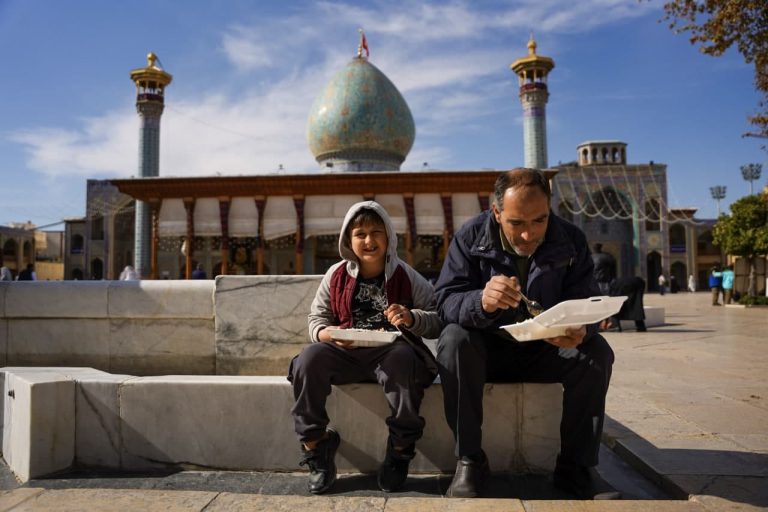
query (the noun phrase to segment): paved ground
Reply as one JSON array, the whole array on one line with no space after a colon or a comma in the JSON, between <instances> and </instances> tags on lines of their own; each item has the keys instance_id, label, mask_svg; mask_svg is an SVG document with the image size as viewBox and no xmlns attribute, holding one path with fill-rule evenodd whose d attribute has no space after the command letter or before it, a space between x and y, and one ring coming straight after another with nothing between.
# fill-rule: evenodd
<instances>
[{"instance_id":1,"label":"paved ground","mask_svg":"<svg viewBox=\"0 0 768 512\"><path fill-rule=\"evenodd\" d=\"M768 353L762 345L768 342L768 309L711 307L707 293L691 294L646 295L646 304L666 307L666 325L641 334L631 331L606 333L617 355L608 403L604 446L599 471L629 499L617 502L574 502L553 490L547 477L533 476L509 479L499 474L492 479L480 500L442 500L450 476L430 475L410 478L407 491L388 495L377 490L373 475L343 475L329 496L314 497L305 492L305 474L186 471L162 475L74 473L19 485L4 465L0 469L0 510L113 510L117 511L154 510L193 511L246 510L441 511L477 510L534 511L673 511L768 510Z\"/></svg>"}]
</instances>

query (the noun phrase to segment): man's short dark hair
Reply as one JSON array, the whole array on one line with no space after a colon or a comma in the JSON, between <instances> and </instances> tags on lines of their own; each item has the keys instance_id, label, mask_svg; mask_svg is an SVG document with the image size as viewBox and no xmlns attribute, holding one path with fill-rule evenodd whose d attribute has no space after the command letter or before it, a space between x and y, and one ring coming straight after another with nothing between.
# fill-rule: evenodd
<instances>
[{"instance_id":1,"label":"man's short dark hair","mask_svg":"<svg viewBox=\"0 0 768 512\"><path fill-rule=\"evenodd\" d=\"M548 199L551 199L551 190L549 181L541 170L529 168L517 168L501 173L495 182L494 193L494 201L498 209L502 210L504 193L510 188L529 187L538 188L546 195Z\"/></svg>"}]
</instances>

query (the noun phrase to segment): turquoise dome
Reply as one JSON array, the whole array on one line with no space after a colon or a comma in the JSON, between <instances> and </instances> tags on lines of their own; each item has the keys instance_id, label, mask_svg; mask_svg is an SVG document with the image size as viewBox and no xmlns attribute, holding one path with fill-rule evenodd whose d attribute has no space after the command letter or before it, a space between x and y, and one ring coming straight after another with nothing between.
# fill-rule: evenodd
<instances>
[{"instance_id":1,"label":"turquoise dome","mask_svg":"<svg viewBox=\"0 0 768 512\"><path fill-rule=\"evenodd\" d=\"M409 107L396 87L380 70L363 58L357 56L346 67L334 76L314 102L308 120L308 140L310 149L318 162L324 169L336 171L371 171L398 170L412 147L415 137L415 126Z\"/></svg>"}]
</instances>

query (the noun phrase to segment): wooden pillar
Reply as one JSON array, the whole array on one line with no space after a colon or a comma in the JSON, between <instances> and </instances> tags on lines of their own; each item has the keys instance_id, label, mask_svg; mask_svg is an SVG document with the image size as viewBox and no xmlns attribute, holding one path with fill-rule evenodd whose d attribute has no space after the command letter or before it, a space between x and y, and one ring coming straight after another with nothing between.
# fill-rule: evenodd
<instances>
[{"instance_id":1,"label":"wooden pillar","mask_svg":"<svg viewBox=\"0 0 768 512\"><path fill-rule=\"evenodd\" d=\"M452 196L450 193L441 193L441 200L444 218L443 247L443 254L447 254L449 245L454 233L453 219Z\"/></svg>"},{"instance_id":2,"label":"wooden pillar","mask_svg":"<svg viewBox=\"0 0 768 512\"><path fill-rule=\"evenodd\" d=\"M490 205L489 203L489 199L490 193L488 192L484 192L480 191L482 192L478 192L478 199L481 209L481 211L485 211L489 209Z\"/></svg>"},{"instance_id":3,"label":"wooden pillar","mask_svg":"<svg viewBox=\"0 0 768 512\"><path fill-rule=\"evenodd\" d=\"M407 230L405 238L406 246L406 261L410 266L414 266L414 252L417 240L416 221L415 216L414 197L412 193L404 193L403 196L407 219Z\"/></svg>"},{"instance_id":4,"label":"wooden pillar","mask_svg":"<svg viewBox=\"0 0 768 512\"><path fill-rule=\"evenodd\" d=\"M295 274L299 275L303 274L304 233L304 210L305 198L301 195L296 195L293 199L297 217L297 225L295 249Z\"/></svg>"},{"instance_id":5,"label":"wooden pillar","mask_svg":"<svg viewBox=\"0 0 768 512\"><path fill-rule=\"evenodd\" d=\"M154 280L158 279L158 256L159 234L159 216L161 205L160 199L150 200L151 222L151 228L150 263L150 279Z\"/></svg>"},{"instance_id":6,"label":"wooden pillar","mask_svg":"<svg viewBox=\"0 0 768 512\"><path fill-rule=\"evenodd\" d=\"M254 198L258 214L258 220L256 250L257 274L262 276L264 273L264 215L266 202L266 198L263 196L257 196Z\"/></svg>"},{"instance_id":7,"label":"wooden pillar","mask_svg":"<svg viewBox=\"0 0 768 512\"><path fill-rule=\"evenodd\" d=\"M195 198L183 198L186 214L187 231L186 240L185 263L185 279L191 279L191 275L192 269L191 269L194 250L194 220Z\"/></svg>"},{"instance_id":8,"label":"wooden pillar","mask_svg":"<svg viewBox=\"0 0 768 512\"><path fill-rule=\"evenodd\" d=\"M228 224L230 205L230 197L219 197L219 208L221 228L221 241L220 245L221 261L221 274L226 275L228 274L229 253L229 235Z\"/></svg>"}]
</instances>

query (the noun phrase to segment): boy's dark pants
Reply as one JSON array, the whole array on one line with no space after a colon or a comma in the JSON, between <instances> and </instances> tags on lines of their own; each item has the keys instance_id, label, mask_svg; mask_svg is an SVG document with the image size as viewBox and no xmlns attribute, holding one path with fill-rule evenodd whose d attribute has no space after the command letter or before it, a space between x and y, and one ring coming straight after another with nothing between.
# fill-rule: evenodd
<instances>
[{"instance_id":1,"label":"boy's dark pants","mask_svg":"<svg viewBox=\"0 0 768 512\"><path fill-rule=\"evenodd\" d=\"M485 382L513 382L562 383L564 388L563 411L560 428L561 442L560 461L588 468L597 464L604 417L605 399L609 384L614 356L612 350L602 336L595 334L588 338L576 349L560 349L543 341L517 342L500 330L481 330L465 329L456 324L449 324L442 332L438 342L437 359L444 394L445 416L456 440L455 455L459 457L476 454L482 447L483 391Z\"/></svg>"},{"instance_id":2,"label":"boy's dark pants","mask_svg":"<svg viewBox=\"0 0 768 512\"><path fill-rule=\"evenodd\" d=\"M426 421L418 414L425 388L432 383L433 377L416 351L406 341L398 340L393 343L378 347L345 349L330 343L315 343L307 347L291 361L288 378L292 382L296 401L292 411L296 432L301 442L312 441L322 437L329 422L325 405L333 385L363 382L378 382L383 389L392 414L385 420L396 446L405 446L415 443L421 436Z\"/></svg>"}]
</instances>

